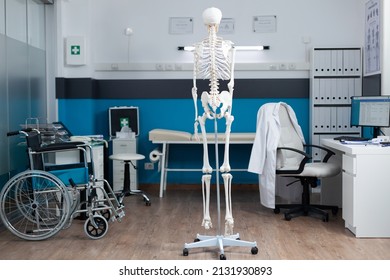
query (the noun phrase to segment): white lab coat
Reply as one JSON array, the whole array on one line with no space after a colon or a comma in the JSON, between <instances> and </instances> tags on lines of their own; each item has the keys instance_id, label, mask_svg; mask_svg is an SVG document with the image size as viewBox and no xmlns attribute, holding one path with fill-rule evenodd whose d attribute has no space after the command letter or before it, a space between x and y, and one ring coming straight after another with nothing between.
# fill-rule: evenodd
<instances>
[{"instance_id":1,"label":"white lab coat","mask_svg":"<svg viewBox=\"0 0 390 280\"><path fill-rule=\"evenodd\" d=\"M255 138L251 153L248 169L249 172L259 174L259 187L261 204L266 207L274 209L275 207L275 190L276 168L276 153L280 137L279 106L285 106L296 131L297 131L304 144L305 142L304 137L301 129L299 125L294 111L288 104L281 102L277 103L267 103L260 108L257 115L257 125Z\"/></svg>"}]
</instances>

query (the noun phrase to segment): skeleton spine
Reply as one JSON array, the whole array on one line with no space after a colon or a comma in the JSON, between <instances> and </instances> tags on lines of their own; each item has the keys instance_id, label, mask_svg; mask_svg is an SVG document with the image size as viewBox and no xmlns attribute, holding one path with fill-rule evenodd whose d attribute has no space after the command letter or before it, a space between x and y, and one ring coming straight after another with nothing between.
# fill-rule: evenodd
<instances>
[{"instance_id":1,"label":"skeleton spine","mask_svg":"<svg viewBox=\"0 0 390 280\"><path fill-rule=\"evenodd\" d=\"M210 93L212 97L212 104L211 104L215 112L216 109L219 105L218 98L219 90L219 86L217 74L218 71L216 65L217 64L216 59L216 43L217 45L216 38L217 40L216 31L216 27L212 26L210 31L209 38L210 45L211 61L211 66L210 87Z\"/></svg>"}]
</instances>

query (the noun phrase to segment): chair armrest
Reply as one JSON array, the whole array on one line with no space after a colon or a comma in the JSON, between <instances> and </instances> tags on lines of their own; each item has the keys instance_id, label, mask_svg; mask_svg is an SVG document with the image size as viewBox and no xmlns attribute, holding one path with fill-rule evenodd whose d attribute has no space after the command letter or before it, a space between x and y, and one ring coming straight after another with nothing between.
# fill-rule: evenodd
<instances>
[{"instance_id":1,"label":"chair armrest","mask_svg":"<svg viewBox=\"0 0 390 280\"><path fill-rule=\"evenodd\" d=\"M327 153L322 160L322 162L327 162L331 156L335 155L335 153L331 150L322 146L310 144L303 145L306 147L313 147L318 148L327 152Z\"/></svg>"},{"instance_id":2,"label":"chair armrest","mask_svg":"<svg viewBox=\"0 0 390 280\"><path fill-rule=\"evenodd\" d=\"M300 154L304 156L301 162L300 163L299 168L296 170L276 170L276 174L297 174L301 173L304 169L305 164L312 158L310 155L300 150L294 148L284 147L278 147L277 150L289 150Z\"/></svg>"}]
</instances>

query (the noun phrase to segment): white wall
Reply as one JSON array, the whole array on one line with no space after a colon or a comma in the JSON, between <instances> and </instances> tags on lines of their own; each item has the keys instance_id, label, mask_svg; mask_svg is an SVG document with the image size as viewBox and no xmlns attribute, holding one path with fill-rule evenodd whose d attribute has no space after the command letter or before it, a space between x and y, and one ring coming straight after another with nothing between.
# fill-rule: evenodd
<instances>
[{"instance_id":1,"label":"white wall","mask_svg":"<svg viewBox=\"0 0 390 280\"><path fill-rule=\"evenodd\" d=\"M383 20L382 26L382 30L381 37L382 35L381 46L381 51L382 49L381 56L382 56L381 61L381 95L390 95L390 37L390 17L385 17L384 15L390 15L390 2L387 0L381 0L382 10L382 15L381 20ZM382 128L382 132L386 135L390 135L390 128Z\"/></svg>"},{"instance_id":2,"label":"white wall","mask_svg":"<svg viewBox=\"0 0 390 280\"><path fill-rule=\"evenodd\" d=\"M382 21L383 19L382 30L382 51L381 56L382 54L381 65L382 69L381 82L381 91L382 95L390 95L390 38L390 16L385 17L384 15L390 15L390 2L387 0L382 0Z\"/></svg>"},{"instance_id":3,"label":"white wall","mask_svg":"<svg viewBox=\"0 0 390 280\"><path fill-rule=\"evenodd\" d=\"M159 71L94 71L112 64L131 63L129 67L133 70L155 70L154 65L160 63L192 63L192 57L190 53L176 51L178 45L189 45L202 39L207 35L201 16L204 9L211 6L220 7L224 18L233 18L235 22L235 34L223 35L225 39L231 40L237 45L249 45L262 44L271 46L270 51L239 53L237 57L237 63L268 63L257 68L267 71L241 71L237 77L257 77L281 75L290 76L299 75L308 76L307 68L308 50L314 46L363 46L364 28L364 0L272 0L247 0L243 1L231 0L200 0L196 1L174 0L167 1L155 0L57 0L56 6L61 26L58 33L58 49L59 67L58 76L74 77L121 78L178 77L189 78L189 71L175 72ZM87 62L85 66L70 67L64 65L63 44L64 38L77 35L86 37L87 46ZM184 35L169 35L169 17L192 17L194 21L194 34ZM273 33L256 33L252 30L253 16L277 15L277 31ZM271 64L288 63L294 62L302 71L268 71ZM126 36L124 30L130 26L135 33L131 36ZM304 44L302 38L310 38L310 43Z\"/></svg>"}]
</instances>

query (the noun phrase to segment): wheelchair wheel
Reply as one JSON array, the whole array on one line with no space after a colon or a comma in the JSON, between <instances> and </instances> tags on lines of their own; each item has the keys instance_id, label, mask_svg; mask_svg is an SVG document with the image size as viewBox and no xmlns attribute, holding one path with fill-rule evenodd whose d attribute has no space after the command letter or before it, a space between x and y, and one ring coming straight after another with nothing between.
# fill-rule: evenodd
<instances>
[{"instance_id":1,"label":"wheelchair wheel","mask_svg":"<svg viewBox=\"0 0 390 280\"><path fill-rule=\"evenodd\" d=\"M9 180L0 192L0 217L4 225L15 235L26 240L44 240L54 235L64 227L65 223L69 220L70 212L70 200L68 191L65 185L56 177L48 172L37 170L29 170L18 174Z\"/></svg>"}]
</instances>

